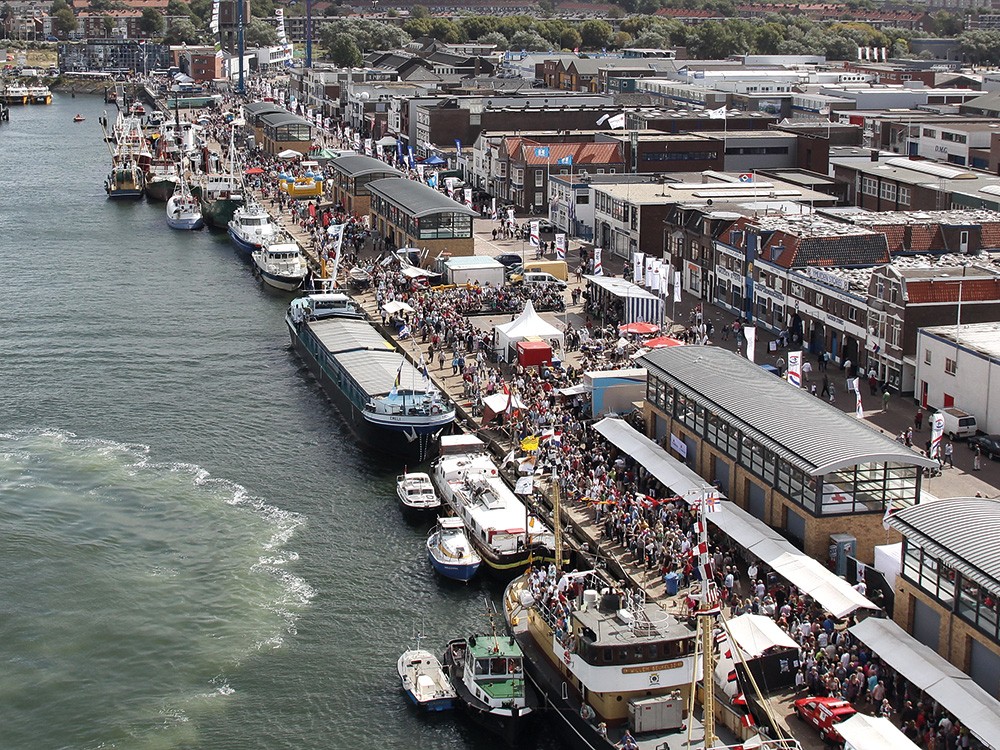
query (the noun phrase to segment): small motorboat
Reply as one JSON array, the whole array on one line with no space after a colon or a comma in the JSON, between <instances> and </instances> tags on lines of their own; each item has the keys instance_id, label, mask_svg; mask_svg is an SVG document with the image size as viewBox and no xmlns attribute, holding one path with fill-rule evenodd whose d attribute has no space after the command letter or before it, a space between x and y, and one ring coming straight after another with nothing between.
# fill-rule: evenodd
<instances>
[{"instance_id":1,"label":"small motorboat","mask_svg":"<svg viewBox=\"0 0 1000 750\"><path fill-rule=\"evenodd\" d=\"M405 511L416 512L435 511L440 508L441 502L435 491L434 486L428 474L427 473L407 473L397 476L397 495L402 506Z\"/></svg>"},{"instance_id":2,"label":"small motorboat","mask_svg":"<svg viewBox=\"0 0 1000 750\"><path fill-rule=\"evenodd\" d=\"M181 174L173 193L166 205L166 218L168 226L174 229L187 230L196 230L201 228L204 224L199 200L192 195L185 180Z\"/></svg>"},{"instance_id":3,"label":"small motorboat","mask_svg":"<svg viewBox=\"0 0 1000 750\"><path fill-rule=\"evenodd\" d=\"M83 122L86 118L82 115L78 114L74 116L73 121L75 123Z\"/></svg>"},{"instance_id":4,"label":"small motorboat","mask_svg":"<svg viewBox=\"0 0 1000 750\"><path fill-rule=\"evenodd\" d=\"M247 201L245 205L236 209L232 219L228 224L228 232L234 244L243 252L250 253L260 249L275 238L280 230L278 226L262 205L251 199Z\"/></svg>"},{"instance_id":5,"label":"small motorboat","mask_svg":"<svg viewBox=\"0 0 1000 750\"><path fill-rule=\"evenodd\" d=\"M291 237L285 237L280 241L271 243L252 253L253 264L265 284L283 291L294 291L301 286L308 272L308 265L299 245Z\"/></svg>"},{"instance_id":6,"label":"small motorboat","mask_svg":"<svg viewBox=\"0 0 1000 750\"><path fill-rule=\"evenodd\" d=\"M438 519L437 527L429 535L426 545L429 559L433 568L443 576L455 580L467 582L475 575L481 563L481 558L470 543L466 535L463 523L458 517L443 517Z\"/></svg>"},{"instance_id":7,"label":"small motorboat","mask_svg":"<svg viewBox=\"0 0 1000 750\"><path fill-rule=\"evenodd\" d=\"M406 651L400 657L397 663L397 668L403 689L410 701L419 708L429 711L442 711L454 708L457 697L456 691L438 658L428 651L419 648Z\"/></svg>"}]
</instances>

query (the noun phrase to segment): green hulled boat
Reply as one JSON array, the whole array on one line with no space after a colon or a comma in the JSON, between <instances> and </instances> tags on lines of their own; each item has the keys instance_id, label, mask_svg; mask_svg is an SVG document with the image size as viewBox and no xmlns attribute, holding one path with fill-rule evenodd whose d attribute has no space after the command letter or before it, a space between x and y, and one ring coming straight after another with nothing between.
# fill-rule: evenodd
<instances>
[{"instance_id":1,"label":"green hulled boat","mask_svg":"<svg viewBox=\"0 0 1000 750\"><path fill-rule=\"evenodd\" d=\"M203 218L209 226L225 230L228 226L233 217L235 210L244 204L243 187L240 178L232 175L216 174L208 175L202 185L192 186L192 192L200 201Z\"/></svg>"}]
</instances>

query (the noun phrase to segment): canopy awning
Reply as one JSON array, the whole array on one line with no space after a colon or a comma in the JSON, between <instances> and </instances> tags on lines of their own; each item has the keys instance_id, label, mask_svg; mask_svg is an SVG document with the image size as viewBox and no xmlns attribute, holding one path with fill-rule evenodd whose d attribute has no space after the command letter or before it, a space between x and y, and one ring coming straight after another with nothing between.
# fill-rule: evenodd
<instances>
[{"instance_id":1,"label":"canopy awning","mask_svg":"<svg viewBox=\"0 0 1000 750\"><path fill-rule=\"evenodd\" d=\"M594 429L603 436L613 445L626 453L642 465L659 481L678 495L692 501L700 499L704 495L717 495L717 490L691 469L671 456L653 441L643 435L621 419L608 417L593 425Z\"/></svg>"},{"instance_id":2,"label":"canopy awning","mask_svg":"<svg viewBox=\"0 0 1000 750\"><path fill-rule=\"evenodd\" d=\"M733 641L744 652L748 658L757 658L770 649L777 648L798 649L799 645L784 632L771 617L747 613L727 621L726 626Z\"/></svg>"},{"instance_id":3,"label":"canopy awning","mask_svg":"<svg viewBox=\"0 0 1000 750\"><path fill-rule=\"evenodd\" d=\"M491 421L497 416L504 413L509 406L513 409L525 409L525 404L515 395L512 396L505 393L498 393L483 398L483 404L484 408L483 421L484 424Z\"/></svg>"},{"instance_id":4,"label":"canopy awning","mask_svg":"<svg viewBox=\"0 0 1000 750\"><path fill-rule=\"evenodd\" d=\"M410 305L405 302L397 300L393 300L384 304L382 308L383 311L390 315L396 314L402 312L414 312L414 309Z\"/></svg>"},{"instance_id":5,"label":"canopy awning","mask_svg":"<svg viewBox=\"0 0 1000 750\"><path fill-rule=\"evenodd\" d=\"M882 717L874 717L858 713L846 720L837 724L837 731L845 741L845 747L854 750L866 750L877 747L881 750L920 750L909 738L886 718Z\"/></svg>"},{"instance_id":6,"label":"canopy awning","mask_svg":"<svg viewBox=\"0 0 1000 750\"><path fill-rule=\"evenodd\" d=\"M919 689L923 690L954 716L990 749L1000 750L1000 703L981 688L966 674L947 661L936 652L913 638L891 620L869 618L849 628L849 632L872 649L880 659L902 675Z\"/></svg>"}]
</instances>

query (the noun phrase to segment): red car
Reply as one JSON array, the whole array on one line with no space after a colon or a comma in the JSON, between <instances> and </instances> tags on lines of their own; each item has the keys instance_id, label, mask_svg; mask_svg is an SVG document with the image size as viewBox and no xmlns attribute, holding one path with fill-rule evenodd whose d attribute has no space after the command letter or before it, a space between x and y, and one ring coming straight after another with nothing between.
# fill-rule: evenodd
<instances>
[{"instance_id":1,"label":"red car","mask_svg":"<svg viewBox=\"0 0 1000 750\"><path fill-rule=\"evenodd\" d=\"M795 701L794 705L797 715L805 722L814 726L823 740L833 743L843 743L843 739L835 728L836 724L849 718L858 712L848 701L829 697L807 697Z\"/></svg>"}]
</instances>

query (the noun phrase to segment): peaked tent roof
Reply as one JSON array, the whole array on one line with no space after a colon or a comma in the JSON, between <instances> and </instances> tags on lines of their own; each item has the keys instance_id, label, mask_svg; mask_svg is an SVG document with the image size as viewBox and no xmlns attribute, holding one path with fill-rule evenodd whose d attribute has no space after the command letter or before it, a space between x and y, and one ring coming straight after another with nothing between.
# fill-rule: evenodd
<instances>
[{"instance_id":1,"label":"peaked tent roof","mask_svg":"<svg viewBox=\"0 0 1000 750\"><path fill-rule=\"evenodd\" d=\"M535 310L531 301L529 300L521 314L515 319L508 323L496 326L496 330L502 333L509 339L521 338L533 336L549 337L556 336L561 340L563 336L562 331L547 322L539 316Z\"/></svg>"}]
</instances>

